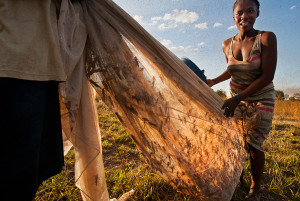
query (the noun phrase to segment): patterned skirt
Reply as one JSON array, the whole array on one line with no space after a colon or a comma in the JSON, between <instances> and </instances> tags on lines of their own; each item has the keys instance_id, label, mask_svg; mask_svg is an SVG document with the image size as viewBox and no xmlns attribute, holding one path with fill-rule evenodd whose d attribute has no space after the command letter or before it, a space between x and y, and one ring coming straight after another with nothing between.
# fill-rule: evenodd
<instances>
[{"instance_id":1,"label":"patterned skirt","mask_svg":"<svg viewBox=\"0 0 300 201\"><path fill-rule=\"evenodd\" d=\"M265 87L258 92L253 95L240 102L239 107L241 109L243 116L243 124L245 139L248 144L257 149L264 152L263 143L267 138L271 128L274 110L275 100L275 92L273 83L271 83ZM230 86L231 91L231 95L234 96L244 90L245 88L236 84L231 81Z\"/></svg>"}]
</instances>

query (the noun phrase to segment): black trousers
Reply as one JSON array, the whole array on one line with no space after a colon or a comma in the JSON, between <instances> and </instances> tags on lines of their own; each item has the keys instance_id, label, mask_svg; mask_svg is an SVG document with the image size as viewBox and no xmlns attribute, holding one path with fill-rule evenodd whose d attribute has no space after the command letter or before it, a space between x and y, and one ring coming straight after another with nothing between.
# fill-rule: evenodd
<instances>
[{"instance_id":1,"label":"black trousers","mask_svg":"<svg viewBox=\"0 0 300 201\"><path fill-rule=\"evenodd\" d=\"M38 187L44 180L60 172L64 163L63 158L63 149L58 90L58 83L53 81L42 82L40 81L30 81L8 78L0 78L0 200L10 200L31 201L34 197Z\"/></svg>"}]
</instances>

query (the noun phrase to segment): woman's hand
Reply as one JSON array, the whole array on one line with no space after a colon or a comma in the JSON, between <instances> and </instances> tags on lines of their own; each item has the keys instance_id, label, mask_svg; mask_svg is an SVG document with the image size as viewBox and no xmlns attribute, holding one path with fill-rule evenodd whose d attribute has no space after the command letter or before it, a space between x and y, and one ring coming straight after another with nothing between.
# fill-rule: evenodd
<instances>
[{"instance_id":1,"label":"woman's hand","mask_svg":"<svg viewBox=\"0 0 300 201\"><path fill-rule=\"evenodd\" d=\"M228 99L227 99L224 103L221 109L224 109L224 115L227 117L233 117L234 113L235 110L238 105L238 101L236 96L233 97Z\"/></svg>"},{"instance_id":2,"label":"woman's hand","mask_svg":"<svg viewBox=\"0 0 300 201\"><path fill-rule=\"evenodd\" d=\"M213 79L207 79L207 84L210 88L211 87L214 85L215 85L215 83Z\"/></svg>"}]
</instances>

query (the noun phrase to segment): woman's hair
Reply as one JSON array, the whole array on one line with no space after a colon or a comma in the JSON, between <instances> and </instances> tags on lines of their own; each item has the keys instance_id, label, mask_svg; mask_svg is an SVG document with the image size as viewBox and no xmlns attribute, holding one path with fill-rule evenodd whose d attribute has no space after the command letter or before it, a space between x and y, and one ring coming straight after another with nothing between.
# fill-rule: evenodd
<instances>
[{"instance_id":1,"label":"woman's hair","mask_svg":"<svg viewBox=\"0 0 300 201\"><path fill-rule=\"evenodd\" d=\"M259 11L260 5L259 1L257 0L249 0L255 3L257 7L258 12ZM237 4L241 1L243 0L236 0L233 6L233 10L234 10Z\"/></svg>"}]
</instances>

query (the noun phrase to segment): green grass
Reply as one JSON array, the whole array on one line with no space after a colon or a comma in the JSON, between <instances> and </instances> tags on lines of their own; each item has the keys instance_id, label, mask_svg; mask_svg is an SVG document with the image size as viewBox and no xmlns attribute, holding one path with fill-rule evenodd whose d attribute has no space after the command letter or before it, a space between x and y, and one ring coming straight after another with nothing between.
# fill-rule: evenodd
<instances>
[{"instance_id":1,"label":"green grass","mask_svg":"<svg viewBox=\"0 0 300 201\"><path fill-rule=\"evenodd\" d=\"M201 200L196 197L186 195L179 192L164 181L157 175L145 161L141 153L137 150L135 145L127 133L113 113L103 104L99 103L98 108L101 132L104 163L106 174L106 180L109 192L111 198L117 198L131 189L135 189L135 193L132 200L153 200L157 201L162 200L191 200ZM273 124L272 129L266 142L266 167L264 173L264 180L262 200L289 200L293 201L300 200L300 136L293 136L292 133L300 131L298 124L281 124ZM65 159L66 164L63 172L49 179L42 184L37 193L36 200L81 200L80 192L74 185L74 152L72 149ZM239 201L243 199L250 185L251 178L249 161L248 159L244 167L246 186L243 190L238 187L231 201ZM296 121L299 121L297 117Z\"/></svg>"},{"instance_id":2,"label":"green grass","mask_svg":"<svg viewBox=\"0 0 300 201\"><path fill-rule=\"evenodd\" d=\"M82 200L80 196L80 192L78 188L74 185L74 150L72 149L65 158L65 163L64 170L59 174L43 182L43 183L40 187L36 195L35 200L70 200L74 201L78 200Z\"/></svg>"}]
</instances>

